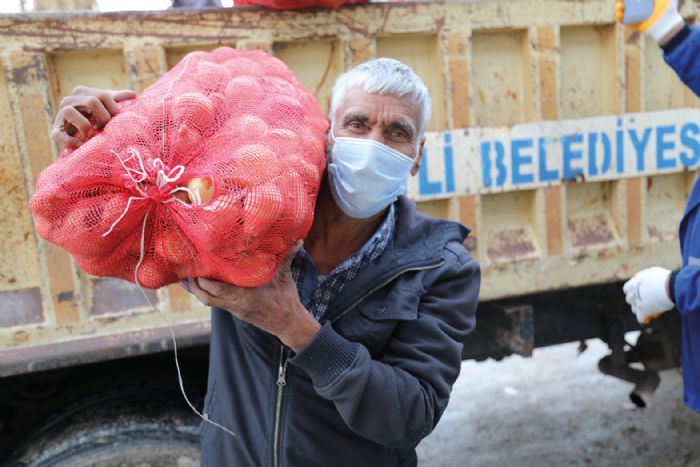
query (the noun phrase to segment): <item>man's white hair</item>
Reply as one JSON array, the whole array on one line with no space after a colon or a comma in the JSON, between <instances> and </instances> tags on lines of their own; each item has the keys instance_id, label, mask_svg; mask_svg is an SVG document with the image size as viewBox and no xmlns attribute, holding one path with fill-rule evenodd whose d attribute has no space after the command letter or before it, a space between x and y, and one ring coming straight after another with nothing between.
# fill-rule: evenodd
<instances>
[{"instance_id":1,"label":"man's white hair","mask_svg":"<svg viewBox=\"0 0 700 467\"><path fill-rule=\"evenodd\" d=\"M421 78L409 67L397 60L388 58L380 58L365 62L342 74L336 81L333 88L330 107L329 118L333 123L337 111L344 103L348 90L357 87L369 93L378 94L387 94L399 97L409 97L420 109L417 143L421 140L431 115L431 99L427 88Z\"/></svg>"}]
</instances>

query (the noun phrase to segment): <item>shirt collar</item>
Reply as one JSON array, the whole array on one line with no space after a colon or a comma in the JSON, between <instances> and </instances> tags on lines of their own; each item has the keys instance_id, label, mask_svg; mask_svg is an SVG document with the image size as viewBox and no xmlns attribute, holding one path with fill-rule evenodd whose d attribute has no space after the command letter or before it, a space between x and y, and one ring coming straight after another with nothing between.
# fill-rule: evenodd
<instances>
[{"instance_id":1,"label":"shirt collar","mask_svg":"<svg viewBox=\"0 0 700 467\"><path fill-rule=\"evenodd\" d=\"M367 263L379 257L389 243L395 227L396 219L396 210L393 202L390 206L384 219L367 242L363 245L361 249L354 253L334 268L334 269L328 276L341 272L358 263ZM311 261L311 257L303 247L296 256Z\"/></svg>"}]
</instances>

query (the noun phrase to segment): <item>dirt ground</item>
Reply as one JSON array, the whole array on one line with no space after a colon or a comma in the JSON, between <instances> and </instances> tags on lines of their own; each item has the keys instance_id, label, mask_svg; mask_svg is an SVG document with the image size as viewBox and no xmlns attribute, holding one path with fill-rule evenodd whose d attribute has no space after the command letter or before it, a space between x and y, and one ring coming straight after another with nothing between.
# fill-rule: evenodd
<instances>
[{"instance_id":1,"label":"dirt ground","mask_svg":"<svg viewBox=\"0 0 700 467\"><path fill-rule=\"evenodd\" d=\"M449 405L438 427L418 448L420 467L546 467L550 466L643 467L659 467L700 466L700 415L682 405L682 381L680 370L671 370L661 373L662 381L650 409L630 411L623 408L631 388L630 384L601 374L597 369L597 360L608 353L606 344L597 340L588 342L589 350L578 356L577 343L535 350L533 358L512 357L500 362L464 362Z\"/></svg>"}]
</instances>

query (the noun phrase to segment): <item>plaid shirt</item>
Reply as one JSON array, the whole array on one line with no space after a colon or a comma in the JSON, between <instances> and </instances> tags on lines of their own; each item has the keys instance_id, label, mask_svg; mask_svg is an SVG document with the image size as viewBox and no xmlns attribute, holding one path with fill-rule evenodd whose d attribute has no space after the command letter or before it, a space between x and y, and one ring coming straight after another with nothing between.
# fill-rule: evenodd
<instances>
[{"instance_id":1,"label":"plaid shirt","mask_svg":"<svg viewBox=\"0 0 700 467\"><path fill-rule=\"evenodd\" d=\"M308 309L317 320L321 319L327 310L329 304L340 292L357 274L363 267L378 257L384 250L393 234L395 223L395 209L392 203L384 220L372 236L359 251L354 253L338 265L326 276L318 275L316 268L309 254L302 248L291 263L291 271L304 306Z\"/></svg>"}]
</instances>

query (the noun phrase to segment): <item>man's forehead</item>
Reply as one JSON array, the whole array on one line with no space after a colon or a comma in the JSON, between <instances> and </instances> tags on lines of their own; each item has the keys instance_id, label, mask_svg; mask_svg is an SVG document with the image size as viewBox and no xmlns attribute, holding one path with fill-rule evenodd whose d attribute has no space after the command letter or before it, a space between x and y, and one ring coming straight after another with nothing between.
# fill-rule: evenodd
<instances>
[{"instance_id":1,"label":"man's forehead","mask_svg":"<svg viewBox=\"0 0 700 467\"><path fill-rule=\"evenodd\" d=\"M354 88L348 91L343 104L339 110L339 116L343 121L349 117L354 116L364 120L368 120L374 118L376 114L380 113L392 120L406 120L415 125L418 123L419 115L419 109L417 104L408 96L401 97L389 94L368 93L362 89Z\"/></svg>"}]
</instances>

